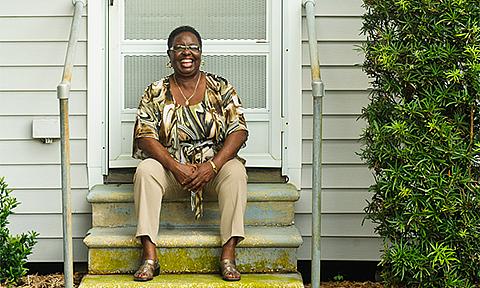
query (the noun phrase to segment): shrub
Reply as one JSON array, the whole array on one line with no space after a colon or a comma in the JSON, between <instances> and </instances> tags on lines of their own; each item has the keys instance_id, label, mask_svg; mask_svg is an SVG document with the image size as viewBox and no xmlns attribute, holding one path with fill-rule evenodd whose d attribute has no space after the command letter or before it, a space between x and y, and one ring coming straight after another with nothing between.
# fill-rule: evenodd
<instances>
[{"instance_id":1,"label":"shrub","mask_svg":"<svg viewBox=\"0 0 480 288\"><path fill-rule=\"evenodd\" d=\"M1 177L0 180L0 283L4 283L10 286L12 284L17 284L21 277L26 274L27 270L24 266L26 264L27 256L32 253L32 249L36 242L37 233L32 231L25 234L14 236L10 235L10 231L7 227L8 223L8 216L12 214L12 210L19 205L19 202L10 194L12 190L8 189L3 177Z\"/></svg>"},{"instance_id":2,"label":"shrub","mask_svg":"<svg viewBox=\"0 0 480 288\"><path fill-rule=\"evenodd\" d=\"M374 172L375 184L370 187L373 196L366 209L367 217L377 224L376 230L384 239L384 250L381 261L385 285L392 287L473 287L480 279L480 106L480 6L478 0L364 0L363 32L368 37L363 47L365 54L364 70L371 77L373 88L369 105L363 109L362 116L368 124L362 136L365 145L360 155Z\"/></svg>"}]
</instances>

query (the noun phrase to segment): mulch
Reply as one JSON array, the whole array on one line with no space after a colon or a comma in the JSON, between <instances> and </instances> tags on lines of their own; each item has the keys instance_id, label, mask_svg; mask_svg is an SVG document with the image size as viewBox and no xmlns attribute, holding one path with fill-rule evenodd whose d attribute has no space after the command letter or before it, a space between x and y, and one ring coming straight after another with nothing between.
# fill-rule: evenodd
<instances>
[{"instance_id":1,"label":"mulch","mask_svg":"<svg viewBox=\"0 0 480 288\"><path fill-rule=\"evenodd\" d=\"M21 278L21 284L18 286L14 286L12 287L23 288L64 288L64 279L63 274L59 273L54 274L42 275L35 274L31 275L27 275ZM74 273L74 287L78 287L85 273ZM6 286L0 285L0 288L6 288Z\"/></svg>"},{"instance_id":2,"label":"mulch","mask_svg":"<svg viewBox=\"0 0 480 288\"><path fill-rule=\"evenodd\" d=\"M57 273L58 274L40 275L35 274L33 275L28 275L22 278L22 284L19 286L14 286L20 288L64 288L64 281L63 274ZM337 282L322 282L321 287L324 288L383 288L382 284L371 282L335 281ZM82 273L75 273L74 278L74 286L78 287L80 283L82 278L86 274ZM307 284L304 288L310 288L311 286ZM5 286L0 285L0 288L4 288Z\"/></svg>"}]
</instances>

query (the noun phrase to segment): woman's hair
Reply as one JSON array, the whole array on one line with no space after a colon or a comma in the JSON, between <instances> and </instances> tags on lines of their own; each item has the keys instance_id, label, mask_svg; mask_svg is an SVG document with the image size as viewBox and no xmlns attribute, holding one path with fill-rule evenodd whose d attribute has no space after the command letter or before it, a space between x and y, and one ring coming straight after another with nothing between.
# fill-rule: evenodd
<instances>
[{"instance_id":1,"label":"woman's hair","mask_svg":"<svg viewBox=\"0 0 480 288\"><path fill-rule=\"evenodd\" d=\"M173 41L175 37L181 33L185 32L189 32L195 35L197 39L199 42L200 47L202 47L202 40L200 35L198 31L194 28L190 26L180 26L176 28L170 33L170 34L168 38L168 43L167 41L168 48L172 47Z\"/></svg>"}]
</instances>

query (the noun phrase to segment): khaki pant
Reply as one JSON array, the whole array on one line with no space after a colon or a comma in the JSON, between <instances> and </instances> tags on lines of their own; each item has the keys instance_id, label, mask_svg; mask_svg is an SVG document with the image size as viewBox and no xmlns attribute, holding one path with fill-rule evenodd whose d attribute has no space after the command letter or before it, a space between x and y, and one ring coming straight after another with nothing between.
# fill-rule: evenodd
<instances>
[{"instance_id":1,"label":"khaki pant","mask_svg":"<svg viewBox=\"0 0 480 288\"><path fill-rule=\"evenodd\" d=\"M158 161L149 158L144 160L138 165L134 178L134 199L138 222L137 227L136 237L143 236L148 236L155 245L159 227L161 205L163 198L168 199L185 198L190 196L190 192L185 191L182 187L176 180L171 172L165 169ZM218 198L221 217L220 222L220 230L222 246L232 237L240 237L240 240L244 238L244 215L246 207L247 197L247 179L246 170L243 164L237 159L233 159L225 163L214 179L205 185L203 194L206 199L213 197Z\"/></svg>"}]
</instances>

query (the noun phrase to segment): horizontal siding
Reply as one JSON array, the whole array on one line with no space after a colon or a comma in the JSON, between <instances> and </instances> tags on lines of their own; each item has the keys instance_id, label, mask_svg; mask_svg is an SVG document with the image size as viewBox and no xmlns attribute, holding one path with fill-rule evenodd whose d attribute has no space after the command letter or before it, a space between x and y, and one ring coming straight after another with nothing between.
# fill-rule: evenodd
<instances>
[{"instance_id":1,"label":"horizontal siding","mask_svg":"<svg viewBox=\"0 0 480 288\"><path fill-rule=\"evenodd\" d=\"M381 239L374 233L374 225L369 221L362 222L365 217L364 209L371 196L367 188L373 183L373 176L357 154L362 150L362 144L359 139L366 124L364 120L359 118L363 107L369 103L370 80L362 70L363 55L359 48L365 40L365 36L360 33L363 9L360 0L346 0L342 1L326 0L318 2L315 8L317 41L321 70L321 75L326 91L323 100L323 125L322 170L322 233L321 252L323 260L378 260L382 246ZM300 199L296 204L296 223L304 239L304 243L298 250L298 259L311 259L312 178L313 117L309 52L305 17L303 16L302 50L302 175Z\"/></svg>"},{"instance_id":2,"label":"horizontal siding","mask_svg":"<svg viewBox=\"0 0 480 288\"><path fill-rule=\"evenodd\" d=\"M33 120L38 119L47 119L56 118L53 116L46 117L44 116L34 116L26 115L24 116L19 115L15 116L0 116L0 126L5 127L0 135L0 140L32 140L32 124ZM73 116L75 115L69 117L70 133L70 137L75 140L82 139L86 139L87 130L86 116Z\"/></svg>"},{"instance_id":3,"label":"horizontal siding","mask_svg":"<svg viewBox=\"0 0 480 288\"><path fill-rule=\"evenodd\" d=\"M34 164L32 165L0 165L0 175L4 176L11 189L26 189L30 190L35 189L61 189L61 165L44 165ZM75 165L71 165L71 188L78 188L87 189L88 187L86 165ZM39 193L39 203L42 203L41 193Z\"/></svg>"},{"instance_id":4,"label":"horizontal siding","mask_svg":"<svg viewBox=\"0 0 480 288\"><path fill-rule=\"evenodd\" d=\"M62 218L62 214L14 214L9 218L10 222L8 226L12 234L17 234L29 231L35 231L39 234L38 239L57 238L61 238L63 234ZM72 233L73 237L78 238L84 237L91 226L91 214L74 214L72 218Z\"/></svg>"},{"instance_id":5,"label":"horizontal siding","mask_svg":"<svg viewBox=\"0 0 480 288\"><path fill-rule=\"evenodd\" d=\"M27 258L31 262L63 262L63 240L60 238L52 239L39 239L37 244L34 247L32 254ZM88 250L83 241L83 237L79 238L73 239L73 253L75 262L88 262Z\"/></svg>"},{"instance_id":6,"label":"horizontal siding","mask_svg":"<svg viewBox=\"0 0 480 288\"><path fill-rule=\"evenodd\" d=\"M59 0L50 0L46 2L29 0L3 1L0 11L0 86L0 126L2 130L0 137L0 176L4 176L13 194L21 204L14 209L15 214L10 217L10 229L13 234L34 230L40 233L39 237L29 261L38 262L63 262L60 145L58 140L51 144L44 144L38 140L32 138L32 121L36 119L45 119L58 118L59 111L56 87L61 80L72 18L73 6L71 1ZM77 47L72 82L72 91L69 103L70 115L72 204L73 210L74 261L87 261L87 250L82 241L91 224L91 208L86 199L88 191L86 158L87 148L86 138L87 132L87 48L86 37L87 17L82 17L80 40Z\"/></svg>"},{"instance_id":7,"label":"horizontal siding","mask_svg":"<svg viewBox=\"0 0 480 288\"><path fill-rule=\"evenodd\" d=\"M57 16L72 15L73 8L72 1L58 0L48 0L48 6L43 1L31 0L19 0L17 1L3 1L1 5L2 5L2 9L0 11L0 16L39 16L43 17L50 16Z\"/></svg>"},{"instance_id":8,"label":"horizontal siding","mask_svg":"<svg viewBox=\"0 0 480 288\"><path fill-rule=\"evenodd\" d=\"M380 257L383 247L381 238L361 237L321 237L321 259L324 260L349 261L378 261ZM297 251L297 258L300 260L311 260L311 237L306 236L302 238L304 241Z\"/></svg>"},{"instance_id":9,"label":"horizontal siding","mask_svg":"<svg viewBox=\"0 0 480 288\"><path fill-rule=\"evenodd\" d=\"M56 67L45 67L41 66L31 67L20 67L2 67L0 70L0 79L3 79L0 83L0 91L30 90L34 91L45 90L56 91L56 88L62 77L63 71L63 67L60 66ZM86 83L87 71L86 67L76 67L73 69L72 84L72 90L86 90Z\"/></svg>"},{"instance_id":10,"label":"horizontal siding","mask_svg":"<svg viewBox=\"0 0 480 288\"><path fill-rule=\"evenodd\" d=\"M21 204L14 209L15 214L49 214L62 213L62 193L61 189L51 189L33 190L24 189L20 190L14 190L12 194ZM73 213L91 213L91 205L85 200L89 190L85 188L75 188L71 189L72 205L72 209ZM42 205L39 205L38 200L40 196L42 200Z\"/></svg>"},{"instance_id":11,"label":"horizontal siding","mask_svg":"<svg viewBox=\"0 0 480 288\"><path fill-rule=\"evenodd\" d=\"M328 92L327 90L323 99L323 115L360 115L362 107L365 107L368 103L369 97L369 92L364 90L362 91L335 91L329 90ZM303 115L313 115L313 100L311 91L303 91L302 96L302 111Z\"/></svg>"},{"instance_id":12,"label":"horizontal siding","mask_svg":"<svg viewBox=\"0 0 480 288\"><path fill-rule=\"evenodd\" d=\"M23 66L46 65L50 66L52 65L63 66L68 43L66 42L7 42L0 45L0 66ZM75 58L74 65L81 65L85 66L87 62L87 42L79 42L77 46L77 51L75 54Z\"/></svg>"},{"instance_id":13,"label":"horizontal siding","mask_svg":"<svg viewBox=\"0 0 480 288\"><path fill-rule=\"evenodd\" d=\"M362 21L360 16L322 16L315 19L317 37L318 41L365 41L365 36L360 34L360 29ZM303 17L302 26L302 40L308 40L306 21Z\"/></svg>"},{"instance_id":14,"label":"horizontal siding","mask_svg":"<svg viewBox=\"0 0 480 288\"><path fill-rule=\"evenodd\" d=\"M362 132L366 125L365 120L357 118L359 117L355 115L330 115L326 114L323 118L323 139L332 140L353 140L358 141ZM313 139L313 115L303 115L302 122L302 138L306 140Z\"/></svg>"},{"instance_id":15,"label":"horizontal siding","mask_svg":"<svg viewBox=\"0 0 480 288\"><path fill-rule=\"evenodd\" d=\"M68 16L66 17L0 17L0 38L0 42L5 41L11 42L16 41L48 41L68 41L72 19L72 17ZM81 22L79 40L86 41L87 21L86 17L82 17ZM21 11L23 8L19 8Z\"/></svg>"},{"instance_id":16,"label":"horizontal siding","mask_svg":"<svg viewBox=\"0 0 480 288\"><path fill-rule=\"evenodd\" d=\"M364 214L355 214L326 214L322 215L321 224L321 236L332 237L378 237L374 232L374 224L369 220L364 220ZM295 223L300 232L304 236L312 236L312 217L308 214L297 214L295 217Z\"/></svg>"},{"instance_id":17,"label":"horizontal siding","mask_svg":"<svg viewBox=\"0 0 480 288\"><path fill-rule=\"evenodd\" d=\"M324 188L322 191L322 200L321 204L322 214L362 214L367 203L366 201L371 198L371 193L368 192L368 189L354 188ZM296 213L301 214L308 214L312 213L312 190L309 188L305 188L300 191L300 198L296 203Z\"/></svg>"},{"instance_id":18,"label":"horizontal siding","mask_svg":"<svg viewBox=\"0 0 480 288\"><path fill-rule=\"evenodd\" d=\"M3 165L16 165L20 164L24 165L45 164L61 164L60 153L60 141L58 140L50 144L45 144L38 140L20 140L18 141L0 141L0 151L23 151L23 153L0 153L0 162ZM70 140L71 150L71 164L86 164L86 157L87 145L86 140Z\"/></svg>"},{"instance_id":19,"label":"horizontal siding","mask_svg":"<svg viewBox=\"0 0 480 288\"><path fill-rule=\"evenodd\" d=\"M59 104L56 93L55 91L43 92L36 91L22 92L15 91L1 92L0 90L0 98L2 102L0 106L0 116L25 115L59 115ZM87 107L86 109L87 94L85 90L80 92L71 92L69 100L69 107L70 115L86 115Z\"/></svg>"},{"instance_id":20,"label":"horizontal siding","mask_svg":"<svg viewBox=\"0 0 480 288\"><path fill-rule=\"evenodd\" d=\"M360 41L353 42L322 42L321 45L318 45L318 53L321 65L332 66L351 66L361 64L363 61L363 54L358 49L362 42ZM302 41L302 65L309 65L310 61L309 56L309 46L307 41Z\"/></svg>"},{"instance_id":21,"label":"horizontal siding","mask_svg":"<svg viewBox=\"0 0 480 288\"><path fill-rule=\"evenodd\" d=\"M360 0L344 0L340 1L336 0L324 0L320 1L316 1L315 10L315 14L319 16L324 15L331 16L354 15L359 15L363 14L364 10L361 6Z\"/></svg>"},{"instance_id":22,"label":"horizontal siding","mask_svg":"<svg viewBox=\"0 0 480 288\"><path fill-rule=\"evenodd\" d=\"M322 162L325 164L361 164L362 162L360 158L356 153L360 152L361 146L362 148L360 141L344 140L324 140L322 148ZM313 140L309 139L302 140L302 163L307 164L312 164L312 158Z\"/></svg>"},{"instance_id":23,"label":"horizontal siding","mask_svg":"<svg viewBox=\"0 0 480 288\"><path fill-rule=\"evenodd\" d=\"M322 165L322 188L340 188L344 189L351 188L357 189L364 188L368 188L373 182L372 172L363 165L327 164L329 165ZM302 188L312 188L311 184L312 182L312 166L308 164L304 164L302 167Z\"/></svg>"},{"instance_id":24,"label":"horizontal siding","mask_svg":"<svg viewBox=\"0 0 480 288\"><path fill-rule=\"evenodd\" d=\"M324 82L326 91L332 90L351 91L358 91L356 90L364 91L369 88L368 78L360 66L354 66L350 67L346 66L321 66L321 73L322 81ZM309 66L302 66L302 90L311 90L311 72Z\"/></svg>"}]
</instances>

